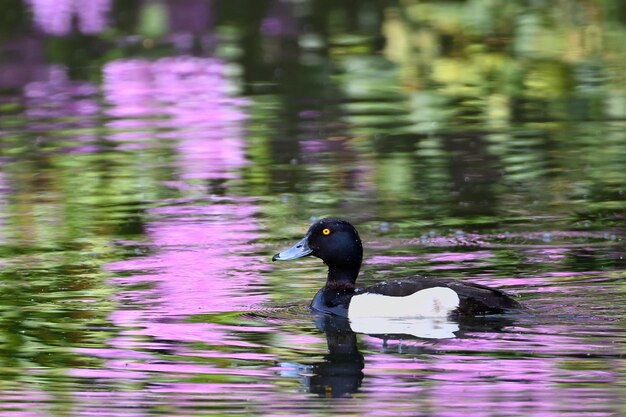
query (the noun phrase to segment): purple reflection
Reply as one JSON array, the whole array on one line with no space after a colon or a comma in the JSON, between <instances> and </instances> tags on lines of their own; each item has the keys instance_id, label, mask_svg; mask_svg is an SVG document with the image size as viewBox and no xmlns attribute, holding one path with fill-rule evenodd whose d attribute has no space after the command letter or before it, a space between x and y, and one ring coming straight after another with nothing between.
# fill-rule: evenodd
<instances>
[{"instance_id":1,"label":"purple reflection","mask_svg":"<svg viewBox=\"0 0 626 417\"><path fill-rule=\"evenodd\" d=\"M486 251L475 251L473 252L444 252L433 254L426 255L427 259L431 262L456 263L461 262L476 261L480 261L493 256L492 252Z\"/></svg>"},{"instance_id":2,"label":"purple reflection","mask_svg":"<svg viewBox=\"0 0 626 417\"><path fill-rule=\"evenodd\" d=\"M89 143L97 138L97 133L85 129L96 127L99 122L96 119L100 111L100 106L96 98L97 88L89 82L78 82L69 80L66 69L59 66L50 66L45 78L39 81L29 83L24 86L23 93L26 108L24 112L29 120L28 129L33 132L45 134L37 140L57 140L49 134L61 129L80 129L81 134L75 134L71 138L81 142L66 151L85 153L97 150L95 146ZM53 146L59 146L56 142Z\"/></svg>"},{"instance_id":3,"label":"purple reflection","mask_svg":"<svg viewBox=\"0 0 626 417\"><path fill-rule=\"evenodd\" d=\"M5 244L8 238L4 233L6 229L5 227L6 219L8 216L8 212L6 212L8 205L7 198L10 191L9 187L9 183L4 172L0 169L0 244ZM4 264L5 261L0 259L0 265ZM2 161L0 158L0 162Z\"/></svg>"},{"instance_id":4,"label":"purple reflection","mask_svg":"<svg viewBox=\"0 0 626 417\"><path fill-rule=\"evenodd\" d=\"M525 252L527 256L526 262L531 263L555 263L564 259L571 250L571 248L565 247L548 247L544 248L536 249L531 249Z\"/></svg>"},{"instance_id":5,"label":"purple reflection","mask_svg":"<svg viewBox=\"0 0 626 417\"><path fill-rule=\"evenodd\" d=\"M184 404L189 396L196 392L212 396L218 394L228 398L235 392L246 390L246 379L250 380L250 390L269 389L269 384L257 383L272 379L273 372L270 365L276 361L275 355L267 352L258 344L244 338L242 334L266 333L275 331L265 326L247 326L238 319L232 324L217 323L207 317L192 322L190 318L206 315L255 310L268 300L261 272L267 268L267 263L251 255L257 245L253 242L261 236L255 220L256 208L246 199L224 199L218 202L209 201L161 207L150 210L147 237L154 251L151 255L109 264L107 269L119 275L111 281L121 288L118 296L119 308L108 318L123 330L106 344L111 348L82 349L83 353L103 358L106 364L100 370L76 369L72 374L79 377L121 381L150 380L156 375L165 375L173 382L159 384L158 391L168 393L166 404ZM199 375L213 375L212 379L241 378L238 383L192 382ZM238 367L236 363L268 363L266 367ZM158 352L168 351L167 357L160 357Z\"/></svg>"},{"instance_id":6,"label":"purple reflection","mask_svg":"<svg viewBox=\"0 0 626 417\"><path fill-rule=\"evenodd\" d=\"M292 3L286 1L276 0L273 1L267 16L263 19L261 26L261 33L266 36L271 37L279 37L296 36L299 32L299 28L298 23L294 16Z\"/></svg>"},{"instance_id":7,"label":"purple reflection","mask_svg":"<svg viewBox=\"0 0 626 417\"><path fill-rule=\"evenodd\" d=\"M51 394L38 391L31 391L23 389L11 389L9 384L6 388L0 391L0 414L3 416L28 417L42 417L50 415L48 407L41 407L42 404L48 404L53 400ZM40 407L32 406L39 405Z\"/></svg>"},{"instance_id":8,"label":"purple reflection","mask_svg":"<svg viewBox=\"0 0 626 417\"><path fill-rule=\"evenodd\" d=\"M245 100L231 96L236 87L227 76L228 67L219 59L182 56L161 59L154 61L139 59L118 60L110 62L104 66L104 89L107 100L112 106L108 112L113 117L143 116L147 117L162 116L173 116L174 122L163 125L178 128L203 128L221 126L226 122L238 121L245 118L245 114L238 107L247 104ZM192 126L186 125L192 121Z\"/></svg>"},{"instance_id":9,"label":"purple reflection","mask_svg":"<svg viewBox=\"0 0 626 417\"><path fill-rule=\"evenodd\" d=\"M148 140L150 135L137 135L132 129L144 131L149 127L164 129L158 136L170 139L178 154L176 165L179 175L166 183L182 187L186 180L238 176L236 169L246 162L244 155L243 126L246 116L241 107L246 102L232 96L235 86L226 75L226 66L222 61L210 58L176 57L151 61L139 59L112 61L104 67L104 94L111 106L107 112L115 118L111 127L132 130L114 137L130 143ZM148 236L156 251L155 255L110 265L114 271L143 271L126 278L117 278L116 282L122 284L150 282L156 285L153 291L125 292L122 296L131 297L134 303L143 304L140 310L126 310L113 316L117 322L146 320L146 308L155 310L154 317L179 316L237 310L233 302L239 293L243 295L241 310L263 300L263 295L249 291L250 279L258 279L258 273L263 267L244 254L251 250L251 241L259 237L253 217L255 209L246 199L231 200L226 198L221 202L215 201L201 202L197 205L176 205L150 210L156 220L147 225ZM169 337L169 323L159 323L161 332ZM198 339L212 338L219 334L209 330Z\"/></svg>"},{"instance_id":10,"label":"purple reflection","mask_svg":"<svg viewBox=\"0 0 626 417\"><path fill-rule=\"evenodd\" d=\"M21 36L14 36L3 41L2 48L3 57L10 57L10 59L4 59L0 60L0 88L5 89L21 88L30 81L40 80L48 65L45 61L43 50L43 39L34 37L25 34Z\"/></svg>"},{"instance_id":11,"label":"purple reflection","mask_svg":"<svg viewBox=\"0 0 626 417\"><path fill-rule=\"evenodd\" d=\"M111 8L111 0L91 0L87 2L79 0L75 0L75 11L78 18L79 29L82 33L89 34L95 34L103 31L107 26L107 17Z\"/></svg>"},{"instance_id":12,"label":"purple reflection","mask_svg":"<svg viewBox=\"0 0 626 417\"><path fill-rule=\"evenodd\" d=\"M108 124L112 130L111 139L124 142L129 146L149 146L155 135L146 135L145 132L157 130L156 137L174 140L180 160L177 164L182 171L181 180L228 178L233 178L233 170L245 164L243 134L246 115L242 109L248 102L232 96L237 87L227 76L228 69L221 60L183 56L152 61L138 59L113 61L104 67L104 91L106 99L110 104L107 113L117 119Z\"/></svg>"},{"instance_id":13,"label":"purple reflection","mask_svg":"<svg viewBox=\"0 0 626 417\"><path fill-rule=\"evenodd\" d=\"M560 416L564 414L585 416L610 415L620 395L619 390L605 389L620 384L618 348L605 340L607 335L615 333L612 324L568 322L561 319L558 324L535 325L535 320L501 331L491 333L482 331L466 334L460 339L439 340L434 347L419 341L386 341L386 353L372 353L368 356L367 377L364 382L362 397L371 404L392 399L398 409L428 405L428 416L459 416L471 410L480 410L480 416L524 415ZM599 326L597 341L590 337L589 329ZM383 343L380 339L367 337L368 344L379 346ZM410 352L412 348L421 354L395 355L394 350ZM411 398L421 398L418 406Z\"/></svg>"},{"instance_id":14,"label":"purple reflection","mask_svg":"<svg viewBox=\"0 0 626 417\"><path fill-rule=\"evenodd\" d=\"M431 263L430 268L434 270L455 270L461 268L474 268L486 265L489 258L493 257L493 253L489 251L483 250L484 251L464 252L444 252L433 254L429 254L425 255L426 259Z\"/></svg>"},{"instance_id":15,"label":"purple reflection","mask_svg":"<svg viewBox=\"0 0 626 417\"><path fill-rule=\"evenodd\" d=\"M380 255L376 256L373 256L367 259L365 263L375 265L397 265L403 263L412 262L417 260L420 258L417 256L387 256Z\"/></svg>"},{"instance_id":16,"label":"purple reflection","mask_svg":"<svg viewBox=\"0 0 626 417\"><path fill-rule=\"evenodd\" d=\"M214 21L213 4L212 0L199 1L195 0L168 0L168 7L169 27L173 33L191 33L202 34L206 33L212 29Z\"/></svg>"},{"instance_id":17,"label":"purple reflection","mask_svg":"<svg viewBox=\"0 0 626 417\"><path fill-rule=\"evenodd\" d=\"M232 317L227 313L252 311L267 301L262 273L269 265L252 254L257 250L255 242L261 235L255 218L257 210L251 199L230 196L225 183L221 192L224 197L162 201L163 206L148 210L145 228L147 255L109 264L108 269L117 275L110 281L121 289L116 297L120 307L108 318L123 330L106 344L110 348L89 350L89 354L103 358L108 372L91 373L78 370L77 375L102 379L125 379L128 371L128 379L150 379L155 374L167 374L177 379L175 383L162 385L163 390L175 393L170 403L182 402L184 395L174 386L194 387L187 379L200 375L225 375L258 379L271 377L271 368L255 370L224 366L225 362L272 362L275 355L260 351L260 346L240 335L272 331L263 325L247 326L234 314L232 324L220 322L212 317ZM140 59L112 61L104 67L103 93L108 106L106 113L113 118L107 126L112 130L108 137L128 149L169 145L173 151L172 175L163 180L164 184L178 188L185 195L206 191L205 179L238 178L240 167L246 163L244 145L245 101L232 96L236 86L227 75L228 70L222 61L209 58L177 57L151 61ZM213 392L219 384L198 383L198 391ZM158 352L169 351L167 358L159 358ZM207 359L197 364L198 357Z\"/></svg>"},{"instance_id":18,"label":"purple reflection","mask_svg":"<svg viewBox=\"0 0 626 417\"><path fill-rule=\"evenodd\" d=\"M381 265L398 265L404 263L413 262L419 259L422 259L430 263L435 263L439 265L430 265L429 268L439 270L479 267L487 263L488 258L493 257L493 253L490 251L485 251L463 252L443 252L432 254L426 254L419 256L375 256L367 260L366 264Z\"/></svg>"},{"instance_id":19,"label":"purple reflection","mask_svg":"<svg viewBox=\"0 0 626 417\"><path fill-rule=\"evenodd\" d=\"M153 289L120 294L142 309L120 310L113 314L113 320L126 326L138 320L142 322L156 320L149 325L158 328L157 332L169 339L171 330L176 333L176 339L206 340L215 338L214 330L205 325L199 326L192 324L182 327L177 323L170 323L162 321L165 317L248 310L252 306L258 306L266 300L266 296L256 287L261 283L260 272L266 269L267 265L247 255L253 248L252 242L259 237L255 223L250 221L255 209L243 203L237 204L214 204L206 206L178 206L155 209L150 212L157 220L148 225L148 235L157 252L151 256L110 264L109 269L116 272L142 271L128 277L119 277L112 280L119 285L130 285L147 282L154 284ZM208 330L209 334L193 335L198 333L195 327ZM186 337L184 329L189 329L193 336Z\"/></svg>"},{"instance_id":20,"label":"purple reflection","mask_svg":"<svg viewBox=\"0 0 626 417\"><path fill-rule=\"evenodd\" d=\"M198 201L195 205L185 204L150 209L147 237L153 250L153 254L109 264L107 269L119 275L111 281L121 288L117 298L120 307L108 318L123 331L107 342L108 348L80 349L82 353L105 359L105 365L98 369L74 369L71 375L102 381L150 380L156 375L167 375L172 382L159 384L159 391L168 392L167 405L184 404L188 395L198 392L208 395L245 390L244 381L232 384L192 382L199 375L212 375L216 378L250 378L250 388L261 389L257 381L268 381L273 373L270 365L276 360L275 355L264 351L257 343L244 339L241 334L268 333L274 330L264 326L248 326L237 319L233 324L216 323L209 318L189 320L198 316L253 310L267 301L266 291L262 291L263 280L261 272L267 268L267 263L251 255L256 246L254 241L260 237L259 228L254 219L257 210L247 199L223 199L218 202ZM265 362L268 367L238 368L235 363L252 363ZM167 357L160 357L158 352L168 351ZM113 399L118 405L122 399Z\"/></svg>"},{"instance_id":21,"label":"purple reflection","mask_svg":"<svg viewBox=\"0 0 626 417\"><path fill-rule=\"evenodd\" d=\"M30 83L25 86L23 92L27 105L26 115L30 118L60 118L66 116L74 116L79 117L96 115L100 108L95 99L97 88L88 82L75 82L68 79L66 68L58 66L50 66L45 80Z\"/></svg>"},{"instance_id":22,"label":"purple reflection","mask_svg":"<svg viewBox=\"0 0 626 417\"><path fill-rule=\"evenodd\" d=\"M35 24L44 32L48 34L60 36L69 34L72 30L72 20L76 18L79 31L86 34L95 34L103 31L107 26L107 17L111 8L111 0L89 0L85 1L77 0L27 0L32 10Z\"/></svg>"}]
</instances>

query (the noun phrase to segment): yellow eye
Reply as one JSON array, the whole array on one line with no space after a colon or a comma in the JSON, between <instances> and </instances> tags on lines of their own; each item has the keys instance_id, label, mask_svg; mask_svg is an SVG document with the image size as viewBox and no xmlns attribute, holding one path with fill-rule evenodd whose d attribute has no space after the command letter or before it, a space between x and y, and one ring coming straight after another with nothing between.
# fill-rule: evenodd
<instances>
[{"instance_id":1,"label":"yellow eye","mask_svg":"<svg viewBox=\"0 0 626 417\"><path fill-rule=\"evenodd\" d=\"M328 235L331 233L331 230L327 228L326 228L322 230L322 234L327 236Z\"/></svg>"}]
</instances>

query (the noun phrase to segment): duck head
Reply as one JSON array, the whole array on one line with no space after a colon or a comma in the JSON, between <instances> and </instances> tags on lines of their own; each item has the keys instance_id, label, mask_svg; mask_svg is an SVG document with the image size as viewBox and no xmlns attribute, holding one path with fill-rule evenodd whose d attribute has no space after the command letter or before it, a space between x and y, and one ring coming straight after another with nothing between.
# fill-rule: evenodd
<instances>
[{"instance_id":1,"label":"duck head","mask_svg":"<svg viewBox=\"0 0 626 417\"><path fill-rule=\"evenodd\" d=\"M303 238L291 247L273 256L272 261L283 261L292 260L308 256L314 256L323 260L329 267L328 282L342 281L355 282L361 265L363 253L362 243L357 231L349 222L339 219L325 218L313 223Z\"/></svg>"}]
</instances>

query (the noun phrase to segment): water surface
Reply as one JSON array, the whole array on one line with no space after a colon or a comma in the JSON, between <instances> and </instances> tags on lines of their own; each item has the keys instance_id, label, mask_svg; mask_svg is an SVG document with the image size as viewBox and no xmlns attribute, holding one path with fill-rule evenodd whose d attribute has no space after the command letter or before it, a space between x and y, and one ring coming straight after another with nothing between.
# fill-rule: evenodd
<instances>
[{"instance_id":1,"label":"water surface","mask_svg":"<svg viewBox=\"0 0 626 417\"><path fill-rule=\"evenodd\" d=\"M522 2L364 2L342 5L289 1L148 3L92 1L82 6L59 0L14 2L0 41L0 74L0 390L0 414L10 416L390 415L399 416L613 416L625 413L626 292L625 279L626 94L622 77L626 64L624 7L616 0L595 4L567 0L560 9ZM325 266L315 258L273 265L271 256L301 237L315 217L342 216L358 226L366 250L360 285L417 274L471 281L500 288L517 297L528 309L515 314L455 321L387 322L388 333L366 332L358 324L310 314L307 304L324 281Z\"/></svg>"}]
</instances>

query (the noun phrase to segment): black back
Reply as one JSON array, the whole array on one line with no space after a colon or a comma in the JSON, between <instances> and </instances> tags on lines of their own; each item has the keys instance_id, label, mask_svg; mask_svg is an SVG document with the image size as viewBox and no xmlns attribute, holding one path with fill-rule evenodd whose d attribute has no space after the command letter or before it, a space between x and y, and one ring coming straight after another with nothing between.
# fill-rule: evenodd
<instances>
[{"instance_id":1,"label":"black back","mask_svg":"<svg viewBox=\"0 0 626 417\"><path fill-rule=\"evenodd\" d=\"M462 315L470 315L490 313L503 313L508 310L521 308L521 305L510 297L503 291L475 283L463 282L452 279L435 279L419 276L380 282L364 289L360 293L372 293L398 297L407 296L424 289L439 287L446 287L451 289L457 293L460 299L460 304L455 313Z\"/></svg>"}]
</instances>

